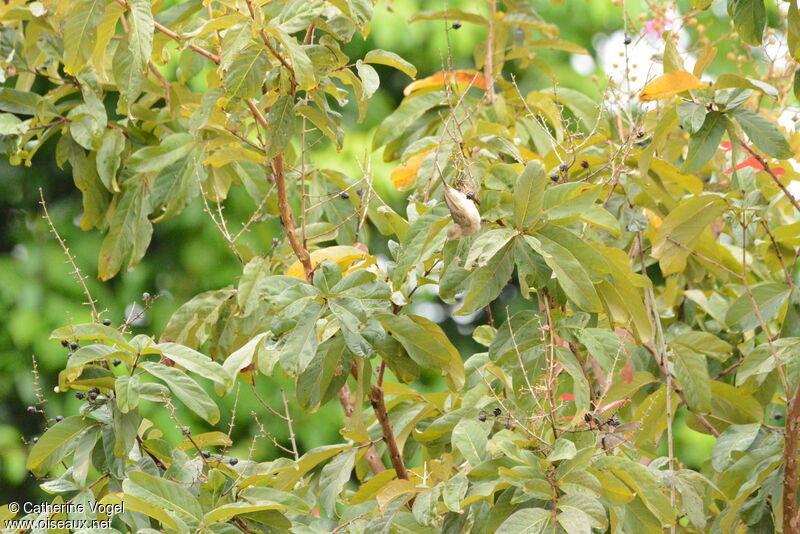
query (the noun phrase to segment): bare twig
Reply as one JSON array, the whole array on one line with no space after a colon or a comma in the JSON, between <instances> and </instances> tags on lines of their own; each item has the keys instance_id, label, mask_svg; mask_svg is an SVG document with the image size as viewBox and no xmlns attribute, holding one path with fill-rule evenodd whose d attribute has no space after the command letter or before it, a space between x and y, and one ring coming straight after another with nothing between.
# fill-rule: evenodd
<instances>
[{"instance_id":1,"label":"bare twig","mask_svg":"<svg viewBox=\"0 0 800 534\"><path fill-rule=\"evenodd\" d=\"M65 242L57 231L47 209L46 203L43 197L43 193L41 188L39 188L40 198L40 203L43 209L43 217L47 222L51 231L59 243L67 259L66 261L72 268L72 274L82 289L87 300L84 304L89 306L91 310L93 322L99 322L99 314L96 307L96 301L92 296L85 281L88 278L83 275L78 267L76 262Z\"/></svg>"}]
</instances>

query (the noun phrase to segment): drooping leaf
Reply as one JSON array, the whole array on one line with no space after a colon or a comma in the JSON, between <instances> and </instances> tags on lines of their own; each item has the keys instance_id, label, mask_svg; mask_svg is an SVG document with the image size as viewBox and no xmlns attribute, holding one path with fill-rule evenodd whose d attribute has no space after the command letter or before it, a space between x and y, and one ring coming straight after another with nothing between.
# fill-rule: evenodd
<instances>
[{"instance_id":1,"label":"drooping leaf","mask_svg":"<svg viewBox=\"0 0 800 534\"><path fill-rule=\"evenodd\" d=\"M680 70L676 70L664 74L658 77L644 87L639 97L641 101L653 101L668 98L682 92L705 87L703 83L695 76L688 72Z\"/></svg>"}]
</instances>

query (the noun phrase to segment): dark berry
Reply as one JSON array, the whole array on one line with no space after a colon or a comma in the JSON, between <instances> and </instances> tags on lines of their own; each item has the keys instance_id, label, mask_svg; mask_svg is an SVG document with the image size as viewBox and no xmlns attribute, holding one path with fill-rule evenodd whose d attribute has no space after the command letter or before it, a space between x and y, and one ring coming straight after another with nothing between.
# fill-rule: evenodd
<instances>
[{"instance_id":1,"label":"dark berry","mask_svg":"<svg viewBox=\"0 0 800 534\"><path fill-rule=\"evenodd\" d=\"M151 297L151 296L148 292L144 292L141 297L143 301L149 301Z\"/></svg>"},{"instance_id":2,"label":"dark berry","mask_svg":"<svg viewBox=\"0 0 800 534\"><path fill-rule=\"evenodd\" d=\"M555 174L554 174L549 177L551 181L556 182L559 180L559 176Z\"/></svg>"},{"instance_id":3,"label":"dark berry","mask_svg":"<svg viewBox=\"0 0 800 534\"><path fill-rule=\"evenodd\" d=\"M641 130L639 130L636 135L638 137L636 138L641 138L645 136L645 132Z\"/></svg>"},{"instance_id":4,"label":"dark berry","mask_svg":"<svg viewBox=\"0 0 800 534\"><path fill-rule=\"evenodd\" d=\"M589 162L586 160L582 160L580 164L581 167L585 169L588 169L589 167Z\"/></svg>"},{"instance_id":5,"label":"dark berry","mask_svg":"<svg viewBox=\"0 0 800 534\"><path fill-rule=\"evenodd\" d=\"M592 421L592 414L587 412L587 413L584 414L584 421L587 423L591 423Z\"/></svg>"},{"instance_id":6,"label":"dark berry","mask_svg":"<svg viewBox=\"0 0 800 534\"><path fill-rule=\"evenodd\" d=\"M121 360L119 359L115 359L112 361L112 365L115 366L115 367L120 365L121 364Z\"/></svg>"},{"instance_id":7,"label":"dark berry","mask_svg":"<svg viewBox=\"0 0 800 534\"><path fill-rule=\"evenodd\" d=\"M191 432L191 430L189 426L183 426L181 430L182 430L183 434L188 436Z\"/></svg>"},{"instance_id":8,"label":"dark berry","mask_svg":"<svg viewBox=\"0 0 800 534\"><path fill-rule=\"evenodd\" d=\"M58 422L62 421L64 418L64 417L60 415L55 417L55 421Z\"/></svg>"},{"instance_id":9,"label":"dark berry","mask_svg":"<svg viewBox=\"0 0 800 534\"><path fill-rule=\"evenodd\" d=\"M500 408L496 408L493 410L493 414L496 416L500 416L502 412Z\"/></svg>"},{"instance_id":10,"label":"dark berry","mask_svg":"<svg viewBox=\"0 0 800 534\"><path fill-rule=\"evenodd\" d=\"M98 396L98 392L94 391L95 390L90 390L88 393L88 398L91 400L96 400Z\"/></svg>"},{"instance_id":11,"label":"dark berry","mask_svg":"<svg viewBox=\"0 0 800 534\"><path fill-rule=\"evenodd\" d=\"M101 322L106 326L110 326L111 324L111 320L109 319L105 319Z\"/></svg>"},{"instance_id":12,"label":"dark berry","mask_svg":"<svg viewBox=\"0 0 800 534\"><path fill-rule=\"evenodd\" d=\"M340 196L341 198L346 200L349 199L349 195L348 193L343 191L343 192L340 193Z\"/></svg>"},{"instance_id":13,"label":"dark berry","mask_svg":"<svg viewBox=\"0 0 800 534\"><path fill-rule=\"evenodd\" d=\"M76 398L80 400L83 400L85 396L84 393L80 392L76 392L75 395Z\"/></svg>"},{"instance_id":14,"label":"dark berry","mask_svg":"<svg viewBox=\"0 0 800 534\"><path fill-rule=\"evenodd\" d=\"M777 414L774 414L773 418L778 421L782 420L783 416L783 415L779 413L775 413Z\"/></svg>"},{"instance_id":15,"label":"dark berry","mask_svg":"<svg viewBox=\"0 0 800 534\"><path fill-rule=\"evenodd\" d=\"M565 173L567 172L569 167L568 168L567 164L561 164L559 167L560 172Z\"/></svg>"},{"instance_id":16,"label":"dark berry","mask_svg":"<svg viewBox=\"0 0 800 534\"><path fill-rule=\"evenodd\" d=\"M72 357L73 355L73 353L67 353L66 358L68 359Z\"/></svg>"},{"instance_id":17,"label":"dark berry","mask_svg":"<svg viewBox=\"0 0 800 534\"><path fill-rule=\"evenodd\" d=\"M614 416L614 417L609 418L606 423L607 425L614 426L619 426L620 422L619 419Z\"/></svg>"},{"instance_id":18,"label":"dark berry","mask_svg":"<svg viewBox=\"0 0 800 534\"><path fill-rule=\"evenodd\" d=\"M37 437L33 437L32 439L32 443L34 443L34 444L38 442L39 438Z\"/></svg>"},{"instance_id":19,"label":"dark berry","mask_svg":"<svg viewBox=\"0 0 800 534\"><path fill-rule=\"evenodd\" d=\"M235 458L231 458L229 461L229 464L232 466L236 466L234 465L238 464L239 460Z\"/></svg>"},{"instance_id":20,"label":"dark berry","mask_svg":"<svg viewBox=\"0 0 800 534\"><path fill-rule=\"evenodd\" d=\"M70 349L74 351L78 349L79 347L78 343L74 342L70 343Z\"/></svg>"},{"instance_id":21,"label":"dark berry","mask_svg":"<svg viewBox=\"0 0 800 534\"><path fill-rule=\"evenodd\" d=\"M210 458L211 454L210 452L206 451L202 451L202 456L207 459Z\"/></svg>"},{"instance_id":22,"label":"dark berry","mask_svg":"<svg viewBox=\"0 0 800 534\"><path fill-rule=\"evenodd\" d=\"M478 418L481 422L485 422L487 418L486 414L480 414Z\"/></svg>"},{"instance_id":23,"label":"dark berry","mask_svg":"<svg viewBox=\"0 0 800 534\"><path fill-rule=\"evenodd\" d=\"M632 39L630 36L626 36L624 40L624 44L626 45L630 45L632 41Z\"/></svg>"},{"instance_id":24,"label":"dark berry","mask_svg":"<svg viewBox=\"0 0 800 534\"><path fill-rule=\"evenodd\" d=\"M452 28L455 30L457 30L463 25L459 22L457 21L452 23Z\"/></svg>"},{"instance_id":25,"label":"dark berry","mask_svg":"<svg viewBox=\"0 0 800 534\"><path fill-rule=\"evenodd\" d=\"M358 196L362 196L363 192L363 190L361 189L357 189L356 192Z\"/></svg>"},{"instance_id":26,"label":"dark berry","mask_svg":"<svg viewBox=\"0 0 800 534\"><path fill-rule=\"evenodd\" d=\"M36 407L34 406L28 406L27 408L27 412L31 414L35 414L37 411Z\"/></svg>"},{"instance_id":27,"label":"dark berry","mask_svg":"<svg viewBox=\"0 0 800 534\"><path fill-rule=\"evenodd\" d=\"M69 344L68 340L64 339L62 341L61 339L61 344L63 347L67 347Z\"/></svg>"},{"instance_id":28,"label":"dark berry","mask_svg":"<svg viewBox=\"0 0 800 534\"><path fill-rule=\"evenodd\" d=\"M277 238L273 238L272 240L272 244L273 248L277 247L280 243L280 240Z\"/></svg>"}]
</instances>

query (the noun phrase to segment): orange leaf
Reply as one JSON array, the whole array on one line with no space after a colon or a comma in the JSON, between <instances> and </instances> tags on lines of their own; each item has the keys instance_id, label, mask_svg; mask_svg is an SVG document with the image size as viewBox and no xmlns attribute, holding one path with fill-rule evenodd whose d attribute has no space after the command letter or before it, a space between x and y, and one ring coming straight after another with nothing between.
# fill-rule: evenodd
<instances>
[{"instance_id":1,"label":"orange leaf","mask_svg":"<svg viewBox=\"0 0 800 534\"><path fill-rule=\"evenodd\" d=\"M574 401L574 394L563 394L558 397L558 400L563 401Z\"/></svg>"},{"instance_id":2,"label":"orange leaf","mask_svg":"<svg viewBox=\"0 0 800 534\"><path fill-rule=\"evenodd\" d=\"M425 158L431 151L425 151L412 156L403 164L397 167L392 173L390 177L395 187L399 190L408 190L413 184L420 167Z\"/></svg>"},{"instance_id":3,"label":"orange leaf","mask_svg":"<svg viewBox=\"0 0 800 534\"><path fill-rule=\"evenodd\" d=\"M664 99L677 94L688 90L704 88L705 86L697 77L690 73L685 71L672 71L657 78L644 87L639 97L641 101L650 101Z\"/></svg>"},{"instance_id":4,"label":"orange leaf","mask_svg":"<svg viewBox=\"0 0 800 534\"><path fill-rule=\"evenodd\" d=\"M404 90L404 95L407 96L414 92L422 89L439 87L443 86L447 83L454 83L468 87L474 87L486 90L486 83L485 79L480 73L461 70L450 72L441 71L433 75L423 79L415 81L408 85Z\"/></svg>"}]
</instances>

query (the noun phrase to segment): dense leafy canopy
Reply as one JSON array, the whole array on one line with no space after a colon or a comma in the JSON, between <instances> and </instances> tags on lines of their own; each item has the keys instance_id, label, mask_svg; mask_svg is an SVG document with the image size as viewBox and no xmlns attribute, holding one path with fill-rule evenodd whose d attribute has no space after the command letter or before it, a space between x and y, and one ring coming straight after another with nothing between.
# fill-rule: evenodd
<instances>
[{"instance_id":1,"label":"dense leafy canopy","mask_svg":"<svg viewBox=\"0 0 800 534\"><path fill-rule=\"evenodd\" d=\"M342 49L355 35L369 36L374 5L370 0L287 0L154 3L148 0L9 2L0 8L2 64L8 82L0 90L0 141L12 164L28 165L47 140L56 138L55 162L69 166L84 202L80 228L104 233L96 274L104 282L145 259L156 226L199 201L242 267L237 285L200 293L177 309L163 332L144 335L106 325L92 302L93 322L66 324L51 337L77 346L59 376L58 392L78 392L86 401L79 412L52 424L31 449L26 465L55 499L125 505L112 524L118 532L569 532L800 532L797 504L797 443L800 414L800 303L797 262L800 228L793 156L800 140L777 125L788 105L794 73L788 68L757 79L734 73L704 77L718 50L706 41L691 70L670 31L661 40L663 74L611 84L603 102L562 86L523 91L509 69L552 70L539 58L542 49L585 54L522 0L420 12L410 20L478 25L488 37L474 49L474 70L455 69L446 57L440 73L419 79L412 60L380 48L351 59ZM295 440L289 411L274 413L290 426L286 455L264 462L230 457L217 398L251 386L256 374L294 379L293 402L309 413L338 400L346 415L341 441L300 453ZM375 64L409 76L404 99L374 131L371 148L397 167L390 180L409 195L405 213L394 211L377 192L368 164L358 177L316 165L308 151L322 141L341 149L346 135L341 110L352 99L362 117L381 80ZM414 301L429 289L463 317L489 310L472 335L482 351L465 355L434 320L414 311ZM232 190L241 187L256 207L246 226L279 218L284 238L260 249L242 245L221 210ZM716 438L711 460L701 471L687 469L674 458L671 427L680 408L692 429ZM475 236L447 240L451 216L442 199L442 180L479 200L483 227ZM754 47L773 34L763 0L729 0L727 10L739 40ZM139 410L154 402L172 413L182 404L208 425L202 430L182 426L183 441L173 442ZM493 316L492 306L510 284L527 300L525 310ZM790 56L799 57L800 14L793 0L783 21ZM443 378L441 390L422 393L413 385L431 370ZM166 78L160 67L175 55L180 61L174 78ZM387 243L388 256L369 250L370 236ZM699 16L712 2L692 1ZM650 22L663 26L663 11Z\"/></svg>"}]
</instances>

